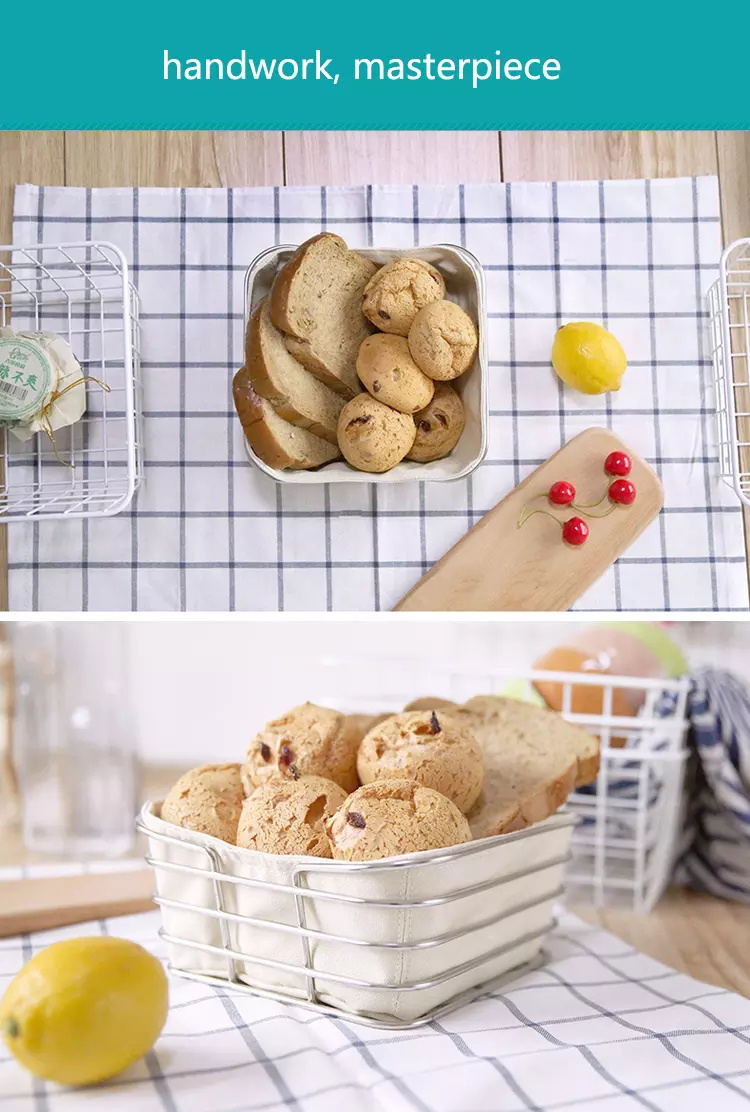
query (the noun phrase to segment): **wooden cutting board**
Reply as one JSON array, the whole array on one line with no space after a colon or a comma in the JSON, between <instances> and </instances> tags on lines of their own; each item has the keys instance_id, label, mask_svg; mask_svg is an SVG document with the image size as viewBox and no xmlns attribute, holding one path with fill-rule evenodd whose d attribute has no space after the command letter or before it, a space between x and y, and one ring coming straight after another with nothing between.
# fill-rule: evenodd
<instances>
[{"instance_id":1,"label":"wooden cutting board","mask_svg":"<svg viewBox=\"0 0 750 1112\"><path fill-rule=\"evenodd\" d=\"M651 468L608 429L590 428L573 438L492 509L440 560L394 608L398 611L566 611L624 552L663 508L661 483ZM551 507L543 496L532 503L553 511L561 523L572 516L582 516L591 530L584 545L574 548L561 541L561 525L541 513L533 516L519 529L519 516L535 495L544 496L553 482L564 479L575 485L577 503L594 503L604 494L610 481L602 467L608 454L616 449L627 453L633 462L630 477L638 493L631 507L618 506L608 517L588 518L569 507Z\"/></svg>"},{"instance_id":2,"label":"wooden cutting board","mask_svg":"<svg viewBox=\"0 0 750 1112\"><path fill-rule=\"evenodd\" d=\"M114 873L32 878L7 881L0 884L0 938L33 931L46 930L90 920L132 914L156 908L151 896L154 886L154 876L149 868Z\"/></svg>"}]
</instances>

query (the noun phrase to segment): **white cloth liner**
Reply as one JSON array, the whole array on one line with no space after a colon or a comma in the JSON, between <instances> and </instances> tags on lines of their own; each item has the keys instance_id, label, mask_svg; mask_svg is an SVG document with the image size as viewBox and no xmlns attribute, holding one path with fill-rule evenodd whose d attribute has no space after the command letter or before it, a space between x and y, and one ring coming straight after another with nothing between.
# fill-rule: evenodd
<instances>
[{"instance_id":1,"label":"white cloth liner","mask_svg":"<svg viewBox=\"0 0 750 1112\"><path fill-rule=\"evenodd\" d=\"M460 930L460 938L419 950L371 948L330 941L310 941L311 961L316 971L315 987L322 1002L367 1015L413 1021L472 986L482 984L538 956L553 917L554 902L560 896L574 819L558 815L522 833L487 840L486 848L462 854L466 847L409 855L409 862L351 872L347 864L312 858L268 854L232 847L217 839L169 824L158 818L159 804L145 806L140 816L148 831L180 839L180 846L150 838L150 857L207 871L212 863L204 848L209 846L220 862L223 873L280 884L302 886L342 896L379 901L429 901L506 877L518 878L445 903L418 907L375 907L311 897L303 898L307 929L373 943L415 944ZM229 922L230 947L239 953L305 966L303 942L299 936L261 926ZM297 925L295 895L220 882L225 911L267 921ZM202 908L217 908L214 881L195 874L163 868L155 864L158 895ZM173 937L221 947L221 922L198 911L163 907L165 931ZM306 997L306 978L248 962L238 962L238 975L248 984ZM170 960L175 969L227 976L227 962L222 956L178 945L171 947ZM474 958L484 958L476 967L432 987L398 991L404 985L429 981ZM389 991L345 985L325 977L328 973L393 988ZM480 925L495 916L508 916L480 930Z\"/></svg>"}]
</instances>

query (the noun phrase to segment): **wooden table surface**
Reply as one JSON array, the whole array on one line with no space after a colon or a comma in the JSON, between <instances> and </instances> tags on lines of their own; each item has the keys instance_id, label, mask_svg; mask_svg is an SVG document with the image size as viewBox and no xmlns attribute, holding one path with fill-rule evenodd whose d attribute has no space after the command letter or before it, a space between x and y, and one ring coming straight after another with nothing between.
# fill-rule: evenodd
<instances>
[{"instance_id":1,"label":"wooden table surface","mask_svg":"<svg viewBox=\"0 0 750 1112\"><path fill-rule=\"evenodd\" d=\"M643 178L718 173L721 195L724 242L750 234L750 132L731 132L165 132L0 132L0 244L10 242L13 193L15 183L86 186L223 186L445 182ZM7 570L5 529L0 529L0 609L7 609ZM750 529L750 516L746 515L746 534Z\"/></svg>"}]
</instances>

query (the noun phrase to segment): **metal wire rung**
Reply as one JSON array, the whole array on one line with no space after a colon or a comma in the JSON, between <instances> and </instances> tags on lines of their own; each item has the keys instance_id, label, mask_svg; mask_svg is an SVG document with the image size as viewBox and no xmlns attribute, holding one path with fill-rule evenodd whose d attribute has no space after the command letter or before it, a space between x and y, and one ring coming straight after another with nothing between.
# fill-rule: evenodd
<instances>
[{"instance_id":1,"label":"metal wire rung","mask_svg":"<svg viewBox=\"0 0 750 1112\"><path fill-rule=\"evenodd\" d=\"M56 434L56 452L42 432L24 444L6 432L1 434L3 482L0 486L0 524L14 521L110 516L127 507L142 477L142 440L139 434L141 393L138 386L140 371L139 330L140 299L129 278L128 263L118 248L104 242L1 246L0 251L10 253L11 262L0 263L0 324L19 330L53 331L67 339L82 367L108 387L108 393L95 394L87 388L87 410L82 420ZM88 473L91 467L99 471L94 480Z\"/></svg>"}]
</instances>

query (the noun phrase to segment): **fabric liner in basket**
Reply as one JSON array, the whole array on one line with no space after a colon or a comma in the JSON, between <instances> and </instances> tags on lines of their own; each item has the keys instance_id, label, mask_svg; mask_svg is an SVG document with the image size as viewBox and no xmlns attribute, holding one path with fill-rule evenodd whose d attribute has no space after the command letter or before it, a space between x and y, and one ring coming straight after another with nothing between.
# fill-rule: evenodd
<instances>
[{"instance_id":1,"label":"fabric liner in basket","mask_svg":"<svg viewBox=\"0 0 750 1112\"><path fill-rule=\"evenodd\" d=\"M243 919L229 919L224 931L230 949L238 955L233 967L237 979L252 988L285 993L292 999L308 999L308 978L295 971L261 964L268 960L305 968L307 944L317 1000L346 1012L405 1022L416 1020L470 988L477 987L537 957L553 921L553 906L560 893L575 818L563 812L525 831L390 860L355 865L316 858L268 854L234 847L217 839L163 822L159 804L146 804L141 817L155 871L158 899L179 902L180 908L162 904L163 929L169 941L169 958L174 971L232 979L231 959L222 952L222 921L206 912L216 909L219 889L225 912ZM199 875L213 867L212 859L228 877L306 889L340 898L309 897ZM343 939L321 939L298 934L298 904L303 907L304 928ZM266 922L290 926L292 931L263 926ZM191 868L160 867L160 862Z\"/></svg>"}]
</instances>

